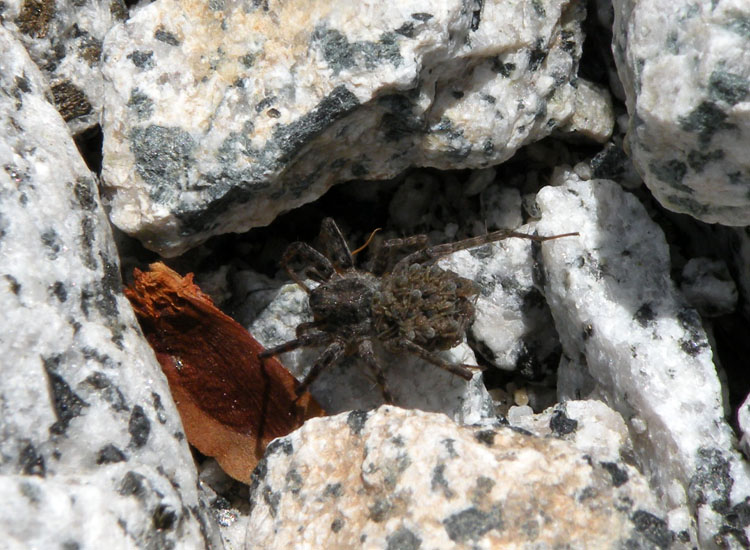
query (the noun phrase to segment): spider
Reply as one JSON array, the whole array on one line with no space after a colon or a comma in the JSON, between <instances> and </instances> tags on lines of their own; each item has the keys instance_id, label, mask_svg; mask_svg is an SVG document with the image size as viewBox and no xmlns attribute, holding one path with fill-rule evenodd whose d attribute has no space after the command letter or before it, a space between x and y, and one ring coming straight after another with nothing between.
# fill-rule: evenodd
<instances>
[{"instance_id":1,"label":"spider","mask_svg":"<svg viewBox=\"0 0 750 550\"><path fill-rule=\"evenodd\" d=\"M445 244L428 246L426 234L385 241L363 270L355 266L354 256L373 239L374 231L365 245L352 253L334 220L326 217L322 222L320 237L320 251L303 242L294 242L287 248L280 262L289 275L308 295L313 321L297 325L295 339L261 352L259 358L275 356L302 347L325 347L296 391L299 397L324 370L351 354L360 357L373 373L386 403L393 403L393 398L374 352L373 341L377 339L390 353L409 352L468 381L474 374L470 366L450 363L434 352L458 346L475 316L475 304L480 290L474 282L437 266L436 261L451 253L512 237L525 238L540 242L579 234L573 233L544 237L504 230ZM299 274L291 265L299 261L305 265ZM305 278L320 283L312 290L305 282Z\"/></svg>"}]
</instances>

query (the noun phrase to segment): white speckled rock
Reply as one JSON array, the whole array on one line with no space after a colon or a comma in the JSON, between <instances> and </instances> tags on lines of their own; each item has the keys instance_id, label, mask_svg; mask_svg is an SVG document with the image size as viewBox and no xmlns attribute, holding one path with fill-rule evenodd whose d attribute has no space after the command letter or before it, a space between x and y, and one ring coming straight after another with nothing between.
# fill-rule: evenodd
<instances>
[{"instance_id":1,"label":"white speckled rock","mask_svg":"<svg viewBox=\"0 0 750 550\"><path fill-rule=\"evenodd\" d=\"M618 476L565 441L554 438L541 438L505 426L493 429L460 427L441 414L411 411L385 406L371 413L356 412L308 421L302 428L272 444L253 478L251 489L252 508L247 537L247 549L325 548L332 550L353 548L376 549L570 548L574 549L667 548L673 537L662 518L664 514L642 476L629 465L618 463Z\"/></svg>"},{"instance_id":2,"label":"white speckled rock","mask_svg":"<svg viewBox=\"0 0 750 550\"><path fill-rule=\"evenodd\" d=\"M381 348L375 340L377 354L396 404L401 406L445 413L460 423L478 423L494 417L494 405L482 381L480 370L469 382L409 354L392 355ZM346 410L375 408L383 403L381 391L369 369L355 358L349 358L325 370L311 386L311 392L329 414L335 414ZM306 294L294 283L281 288L276 297L249 327L249 332L267 348L295 339L295 329L298 324L312 320ZM299 380L303 379L323 350L319 348L306 348L283 354L278 358ZM451 362L476 365L476 358L466 343L440 354Z\"/></svg>"},{"instance_id":3,"label":"white speckled rock","mask_svg":"<svg viewBox=\"0 0 750 550\"><path fill-rule=\"evenodd\" d=\"M487 360L500 369L519 372L530 378L536 378L550 367L550 360L557 361L559 349L559 342L549 309L534 279L536 264L532 250L532 241L520 238L511 238L485 246L455 253L440 261L440 266L478 283L481 292L476 304L476 318L471 328L471 334ZM523 226L515 230L524 233L533 233L535 227Z\"/></svg>"},{"instance_id":4,"label":"white speckled rock","mask_svg":"<svg viewBox=\"0 0 750 550\"><path fill-rule=\"evenodd\" d=\"M112 200L112 219L117 225L163 255L175 255L217 234L268 224L278 213L317 198L334 183L352 179L389 178L412 165L442 168L483 167L505 161L522 145L541 139L570 120L576 109L575 75L581 50L583 3L563 0L504 1L453 0L437 4L423 0L382 1L280 0L251 4L238 0L218 2L159 0L137 9L129 20L111 31L104 44L105 74L110 81L105 98L103 175ZM576 124L576 130L600 135L606 123L583 115Z\"/></svg>"},{"instance_id":5,"label":"white speckled rock","mask_svg":"<svg viewBox=\"0 0 750 550\"><path fill-rule=\"evenodd\" d=\"M734 225L750 225L750 157L746 154L750 143L750 65L745 54L750 47L750 4L743 0L650 0L615 0L614 52L619 74L625 89L630 120L628 139L632 157L649 188L666 208L691 215L703 221Z\"/></svg>"},{"instance_id":6,"label":"white speckled rock","mask_svg":"<svg viewBox=\"0 0 750 550\"><path fill-rule=\"evenodd\" d=\"M697 312L689 309L669 278L669 253L662 231L651 221L639 201L613 182L604 180L581 181L571 172L559 171L553 182L561 186L542 189L537 197L543 216L537 227L542 234L560 232L574 224L581 234L578 238L549 241L542 250L547 276L546 293L567 358L560 367L561 397L577 398L589 391L583 383L588 378L593 385L592 397L599 397L624 416L634 436L634 449L639 462L673 511L682 510L686 504L695 511L700 548L718 548L723 541L732 548L747 537L746 498L750 497L750 477L746 463L736 454L731 430L724 420L721 388L712 360L711 350ZM693 531L687 524L679 530Z\"/></svg>"},{"instance_id":7,"label":"white speckled rock","mask_svg":"<svg viewBox=\"0 0 750 550\"><path fill-rule=\"evenodd\" d=\"M16 32L32 58L48 79L56 106L74 134L99 124L104 97L101 63L102 41L107 31L117 22L126 19L128 12L123 0L5 0L0 9L0 18L5 27Z\"/></svg>"},{"instance_id":8,"label":"white speckled rock","mask_svg":"<svg viewBox=\"0 0 750 550\"><path fill-rule=\"evenodd\" d=\"M95 179L82 161L62 118L46 99L44 78L12 34L0 26L0 262L0 350L0 494L0 546L16 548L76 548L82 550L109 548L205 548L209 534L199 504L194 467L168 387L153 353L142 336L129 304L122 294L117 253L98 194Z\"/></svg>"}]
</instances>

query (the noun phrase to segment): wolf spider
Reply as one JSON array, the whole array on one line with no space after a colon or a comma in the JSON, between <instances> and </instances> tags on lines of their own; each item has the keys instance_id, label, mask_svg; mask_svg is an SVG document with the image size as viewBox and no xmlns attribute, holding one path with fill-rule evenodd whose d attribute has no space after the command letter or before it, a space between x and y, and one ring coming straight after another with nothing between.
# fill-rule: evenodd
<instances>
[{"instance_id":1,"label":"wolf spider","mask_svg":"<svg viewBox=\"0 0 750 550\"><path fill-rule=\"evenodd\" d=\"M525 238L540 242L579 234L575 233L545 237L503 230L451 243L428 246L426 234L385 241L364 271L356 268L353 256L362 248L352 253L336 223L329 217L322 221L320 236L321 252L304 242L293 242L282 256L281 265L295 282L308 294L314 321L302 323L296 328L296 338L260 353L261 358L274 356L302 347L326 346L296 391L300 396L323 370L351 355L359 356L372 371L387 403L394 402L381 367L374 354L373 340L378 340L390 352L409 352L468 381L474 374L468 366L447 361L434 352L452 348L461 342L475 315L475 304L480 290L474 282L437 266L436 261L451 253L512 237ZM294 261L302 261L305 265L300 274L291 267ZM318 282L318 286L312 289L304 282L305 278Z\"/></svg>"}]
</instances>

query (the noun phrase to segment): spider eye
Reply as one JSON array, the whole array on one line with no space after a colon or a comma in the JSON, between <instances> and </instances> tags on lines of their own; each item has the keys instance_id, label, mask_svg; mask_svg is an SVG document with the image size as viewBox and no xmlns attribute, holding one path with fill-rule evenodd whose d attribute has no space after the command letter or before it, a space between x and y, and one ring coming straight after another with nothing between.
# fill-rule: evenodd
<instances>
[{"instance_id":1,"label":"spider eye","mask_svg":"<svg viewBox=\"0 0 750 550\"><path fill-rule=\"evenodd\" d=\"M410 293L411 298L417 300L422 298L422 292L418 289L412 289Z\"/></svg>"}]
</instances>

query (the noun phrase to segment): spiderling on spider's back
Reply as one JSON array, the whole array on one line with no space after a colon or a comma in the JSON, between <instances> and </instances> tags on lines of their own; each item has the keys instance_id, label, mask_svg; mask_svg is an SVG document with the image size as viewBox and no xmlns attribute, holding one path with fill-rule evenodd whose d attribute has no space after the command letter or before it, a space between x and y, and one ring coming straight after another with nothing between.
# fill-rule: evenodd
<instances>
[{"instance_id":1,"label":"spiderling on spider's back","mask_svg":"<svg viewBox=\"0 0 750 550\"><path fill-rule=\"evenodd\" d=\"M425 235L385 241L364 270L355 266L354 257L335 222L330 217L322 221L320 251L303 242L292 243L282 257L281 264L297 284L308 293L313 321L300 324L296 330L296 338L261 353L261 357L273 356L302 347L325 346L323 351L296 391L301 395L323 370L347 356L356 355L371 369L381 389L386 402L393 402L383 371L374 354L373 341L377 340L390 352L408 352L467 380L471 379L476 368L447 361L435 352L449 349L461 342L475 315L475 303L480 291L474 282L436 265L437 260L451 253L511 237L544 241L578 234L574 233L544 237L503 230L451 243L429 246ZM298 272L292 268L292 264L301 261L305 266ZM306 278L320 284L312 289L305 283Z\"/></svg>"}]
</instances>

